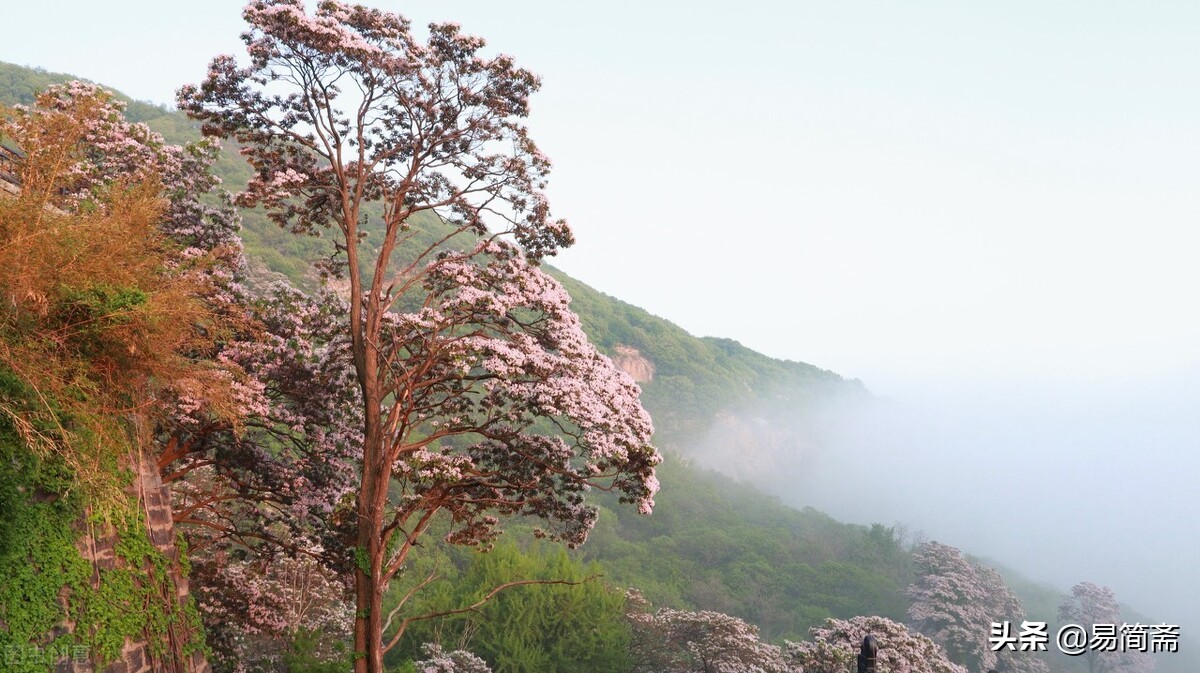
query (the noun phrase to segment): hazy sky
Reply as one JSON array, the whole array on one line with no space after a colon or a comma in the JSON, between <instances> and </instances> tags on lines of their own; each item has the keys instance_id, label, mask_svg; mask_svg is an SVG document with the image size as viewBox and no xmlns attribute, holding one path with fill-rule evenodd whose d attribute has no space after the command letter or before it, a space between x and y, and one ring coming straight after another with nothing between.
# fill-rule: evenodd
<instances>
[{"instance_id":1,"label":"hazy sky","mask_svg":"<svg viewBox=\"0 0 1200 673\"><path fill-rule=\"evenodd\" d=\"M1200 191L1200 3L1071 1L939 2L371 2L423 22L453 19L545 78L530 121L534 137L555 162L550 192L553 207L575 225L579 244L554 262L581 280L703 335L729 336L772 356L805 361L863 380L871 390L944 414L938 427L912 442L932 465L953 466L958 455L976 471L995 470L983 500L1003 503L1014 516L980 519L971 543L1026 571L1019 558L988 548L1075 535L1138 552L1094 572L1156 593L1155 609L1183 604L1152 565L1166 529L1182 530L1194 544L1169 549L1189 586L1196 583L1197 495L1191 485L1200 445L1194 414L1200 387L1199 235ZM176 3L111 0L104 2L7 2L0 60L71 72L118 88L136 98L169 103L177 86L201 79L213 54L240 53L240 0ZM1112 531L1104 516L1087 517L1087 498L1099 498L1141 528ZM941 495L929 517L980 491L962 485ZM945 530L967 536L975 510L962 510ZM1065 583L1082 552L1047 569ZM1023 509L1055 520L1042 527L1020 522ZM1006 417L1004 400L1014 399L1022 409ZM920 523L936 535L938 522Z\"/></svg>"}]
</instances>

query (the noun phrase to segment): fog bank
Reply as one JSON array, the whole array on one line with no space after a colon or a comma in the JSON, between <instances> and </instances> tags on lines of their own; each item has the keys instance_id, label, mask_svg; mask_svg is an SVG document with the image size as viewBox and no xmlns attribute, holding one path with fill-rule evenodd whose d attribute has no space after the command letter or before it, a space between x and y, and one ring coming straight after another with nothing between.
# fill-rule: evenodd
<instances>
[{"instance_id":1,"label":"fog bank","mask_svg":"<svg viewBox=\"0 0 1200 673\"><path fill-rule=\"evenodd\" d=\"M1040 382L980 384L941 382L935 386L911 386L905 394L858 404L831 406L788 433L809 438L772 461L776 474L747 475L795 506L812 505L848 522L896 524L996 561L1064 591L1082 580L1111 586L1119 598L1152 621L1179 624L1185 641L1195 641L1200 624L1200 587L1196 570L1200 556L1200 490L1194 485L1200 469L1200 368L1151 377L1080 384ZM790 420L773 415L771 422L786 427Z\"/></svg>"}]
</instances>

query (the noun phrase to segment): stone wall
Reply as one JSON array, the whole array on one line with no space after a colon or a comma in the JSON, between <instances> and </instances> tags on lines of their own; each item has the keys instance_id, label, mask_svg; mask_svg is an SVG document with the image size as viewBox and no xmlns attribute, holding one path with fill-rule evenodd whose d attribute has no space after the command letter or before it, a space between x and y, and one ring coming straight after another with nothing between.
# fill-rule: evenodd
<instances>
[{"instance_id":1,"label":"stone wall","mask_svg":"<svg viewBox=\"0 0 1200 673\"><path fill-rule=\"evenodd\" d=\"M177 600L181 606L187 603L189 595L188 580L180 571L169 486L163 484L154 457L141 454L130 459L136 479L133 489L144 514L149 540L169 561L169 584L174 590L174 595L163 596L161 600ZM198 652L188 655L183 653L185 643L197 635L188 632L189 624L174 624L165 636L162 649L167 654L160 658L153 655L150 641L143 639L139 640L127 639L119 657L108 665L98 669L90 663L63 660L55 669L62 673L209 673L211 669L204 655ZM99 530L92 528L79 539L80 553L93 564L93 587L99 584L101 570L114 569L125 560L116 557L115 547L118 537L115 529ZM66 624L63 628L70 630L74 625Z\"/></svg>"}]
</instances>

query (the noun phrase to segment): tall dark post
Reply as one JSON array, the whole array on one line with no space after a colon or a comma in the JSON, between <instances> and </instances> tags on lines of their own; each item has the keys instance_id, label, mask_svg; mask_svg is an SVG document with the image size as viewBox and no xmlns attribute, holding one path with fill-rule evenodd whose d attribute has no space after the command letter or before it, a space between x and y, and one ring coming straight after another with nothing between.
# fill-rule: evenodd
<instances>
[{"instance_id":1,"label":"tall dark post","mask_svg":"<svg viewBox=\"0 0 1200 673\"><path fill-rule=\"evenodd\" d=\"M878 645L874 636L868 634L864 637L858 657L857 673L876 673L876 661L878 650Z\"/></svg>"}]
</instances>

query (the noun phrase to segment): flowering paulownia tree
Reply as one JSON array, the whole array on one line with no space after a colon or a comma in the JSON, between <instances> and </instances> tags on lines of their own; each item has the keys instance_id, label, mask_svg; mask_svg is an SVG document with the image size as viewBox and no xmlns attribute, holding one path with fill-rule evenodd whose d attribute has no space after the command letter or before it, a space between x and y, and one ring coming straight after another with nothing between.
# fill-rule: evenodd
<instances>
[{"instance_id":1,"label":"flowering paulownia tree","mask_svg":"<svg viewBox=\"0 0 1200 673\"><path fill-rule=\"evenodd\" d=\"M346 599L345 586L329 570L310 557L260 554L242 562L211 561L193 569L196 593L206 620L206 640L212 651L214 669L232 671L288 671L285 655L301 637L311 640L309 656L321 661L345 660L344 646L350 636L353 607Z\"/></svg>"},{"instance_id":2,"label":"flowering paulownia tree","mask_svg":"<svg viewBox=\"0 0 1200 673\"><path fill-rule=\"evenodd\" d=\"M651 613L648 602L635 590L627 593L627 616L632 626L631 654L634 660L633 673L788 673L790 669L784 661L781 649L760 639L757 627L735 617L714 611L688 611L663 608Z\"/></svg>"},{"instance_id":3,"label":"flowering paulownia tree","mask_svg":"<svg viewBox=\"0 0 1200 673\"><path fill-rule=\"evenodd\" d=\"M218 359L244 376L241 395L247 415L235 427L195 408L190 398L181 399L160 463L175 495L175 519L188 537L194 587L204 619L215 670L285 670L282 656L299 638L311 644L311 656L326 660L346 657L335 646L348 640L353 619L345 538L349 514L340 504L354 482L354 456L361 445L361 409L351 371L346 367L348 346L340 304L335 298L314 298L284 286L276 286L261 297L243 298L246 326L225 343Z\"/></svg>"},{"instance_id":4,"label":"flowering paulownia tree","mask_svg":"<svg viewBox=\"0 0 1200 673\"><path fill-rule=\"evenodd\" d=\"M1002 664L1005 669L1027 673L1046 673L1046 663L1029 652L993 651L989 641L992 623L1007 621L1021 623L1026 617L1023 605L995 570L972 563L955 547L935 542L926 542L915 553L917 577L906 592L912 600L908 613L914 627L944 648L951 660L974 670L986 670Z\"/></svg>"},{"instance_id":5,"label":"flowering paulownia tree","mask_svg":"<svg viewBox=\"0 0 1200 673\"><path fill-rule=\"evenodd\" d=\"M912 600L908 613L915 628L941 645L955 662L984 670L995 665L995 656L987 645L991 622L1004 619L1003 613L993 609L993 599L978 570L957 548L936 542L922 544L915 555L917 577L906 593Z\"/></svg>"},{"instance_id":6,"label":"flowering paulownia tree","mask_svg":"<svg viewBox=\"0 0 1200 673\"><path fill-rule=\"evenodd\" d=\"M310 16L300 0L254 0L244 11L249 66L242 68L231 55L215 58L205 82L180 89L179 106L202 122L205 133L236 139L256 171L240 203L263 206L276 222L301 233L334 228L349 280L350 360L363 401L362 460L355 512L356 671L383 671L382 652L398 642L408 624L427 615L381 615L381 595L440 511L447 515L454 544L485 545L499 532L498 514L527 514L547 522L542 534L576 544L583 542L596 515L582 500L588 487L611 489L649 513L657 486L653 471L660 459L650 442L652 428L635 384L588 343L560 285L537 268L537 261L574 241L565 222L552 220L542 188L549 165L521 123L539 79L504 56L483 58L483 40L465 35L453 24L433 24L424 43L415 38L403 16L326 0ZM384 623L397 624L384 643Z\"/></svg>"},{"instance_id":7,"label":"flowering paulownia tree","mask_svg":"<svg viewBox=\"0 0 1200 673\"><path fill-rule=\"evenodd\" d=\"M98 206L100 197L115 185L130 185L151 181L159 185L166 207L158 228L183 250L185 258L194 258L198 252L221 253L220 261L230 267L238 264L230 259L230 253L241 254L241 245L236 232L241 223L227 193L216 189L220 181L209 170L221 150L218 142L208 139L182 146L171 145L144 124L128 122L124 116L124 104L107 91L91 83L76 81L50 87L38 96L36 107L16 106L9 122L15 135L46 128L47 119L69 117L81 123L66 157L38 157L58 149L49 142L31 148L27 166L53 166L55 185L46 198L53 206L70 211L83 205ZM31 187L43 186L50 176L40 167L23 179Z\"/></svg>"},{"instance_id":8,"label":"flowering paulownia tree","mask_svg":"<svg viewBox=\"0 0 1200 673\"><path fill-rule=\"evenodd\" d=\"M1114 631L1120 629L1123 623L1120 607L1111 588L1088 582L1082 582L1072 587L1071 595L1065 597L1059 608L1059 619L1064 624L1074 624L1082 626L1094 635L1095 625L1113 625ZM1145 653L1134 650L1126 651L1106 651L1094 646L1086 649L1081 659L1085 662L1089 673L1147 673L1155 668L1153 659Z\"/></svg>"},{"instance_id":9,"label":"flowering paulownia tree","mask_svg":"<svg viewBox=\"0 0 1200 673\"><path fill-rule=\"evenodd\" d=\"M903 625L882 617L855 617L849 620L828 619L823 625L809 630L813 640L800 643L787 642L784 657L804 673L843 673L854 670L862 642L867 634L876 637L879 647L877 665L879 670L891 673L967 673L967 669L949 661L941 648L928 638L910 631Z\"/></svg>"},{"instance_id":10,"label":"flowering paulownia tree","mask_svg":"<svg viewBox=\"0 0 1200 673\"><path fill-rule=\"evenodd\" d=\"M361 443L361 408L351 372L346 367L349 351L340 304L334 297L313 298L287 286L276 286L260 297L240 297L244 327L226 341L216 360L242 375L237 390L243 417L236 426L213 418L185 394L179 401L166 445L159 459L166 481L174 485L177 504L174 518L194 531L190 540L193 549L232 544L243 546L266 543L287 548L291 553L320 557L336 550L342 533L333 520L334 509L350 489L354 479L354 457Z\"/></svg>"},{"instance_id":11,"label":"flowering paulownia tree","mask_svg":"<svg viewBox=\"0 0 1200 673\"><path fill-rule=\"evenodd\" d=\"M414 662L415 669L420 673L492 673L492 670L483 659L465 650L444 651L437 643L428 643L423 646L424 653L430 658Z\"/></svg>"}]
</instances>

